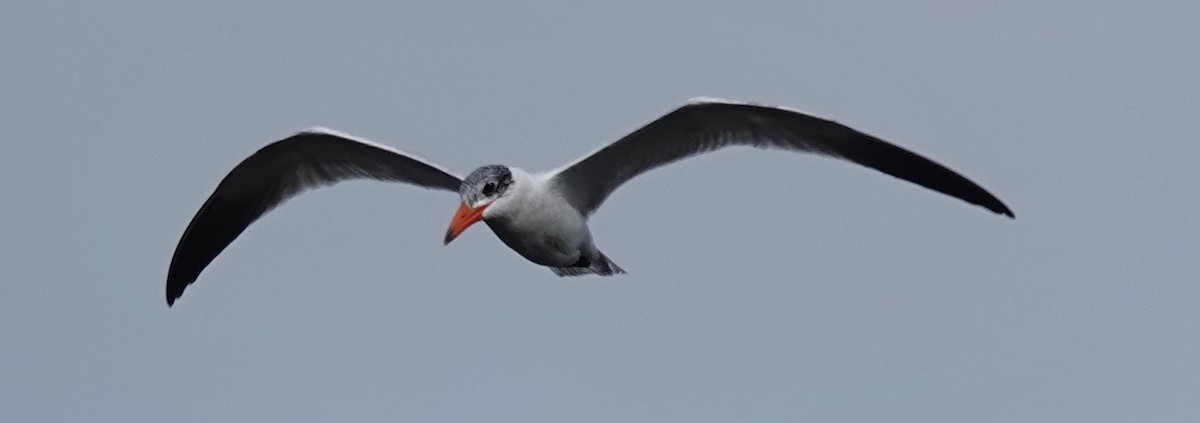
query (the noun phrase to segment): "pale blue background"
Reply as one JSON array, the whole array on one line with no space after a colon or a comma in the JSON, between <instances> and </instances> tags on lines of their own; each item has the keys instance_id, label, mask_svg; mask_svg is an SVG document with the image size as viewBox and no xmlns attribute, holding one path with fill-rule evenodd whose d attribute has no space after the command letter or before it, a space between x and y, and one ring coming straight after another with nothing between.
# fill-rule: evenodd
<instances>
[{"instance_id":1,"label":"pale blue background","mask_svg":"<svg viewBox=\"0 0 1200 423\"><path fill-rule=\"evenodd\" d=\"M432 2L28 2L0 5L0 419L7 421L676 421L1118 422L1200 420L1200 218L1200 143L1200 7L1194 2L799 2L707 4L655 2L488 2L464 7ZM942 161L989 188L1017 211L1015 222L862 168L826 159L751 150L724 151L646 175L620 189L592 220L597 243L630 274L616 278L561 279L510 252L481 225L446 248L439 242L458 200L453 194L360 181L303 195L252 226L170 310L162 300L165 273L176 242L195 211L228 170L253 150L301 128L322 124L424 155L462 173L495 162L541 171L577 158L699 94L781 104L839 120Z\"/></svg>"}]
</instances>

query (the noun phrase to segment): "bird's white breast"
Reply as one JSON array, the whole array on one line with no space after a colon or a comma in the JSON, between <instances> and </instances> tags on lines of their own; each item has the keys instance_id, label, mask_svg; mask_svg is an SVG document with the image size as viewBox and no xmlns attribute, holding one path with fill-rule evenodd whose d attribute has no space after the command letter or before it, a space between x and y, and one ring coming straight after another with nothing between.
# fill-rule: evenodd
<instances>
[{"instance_id":1,"label":"bird's white breast","mask_svg":"<svg viewBox=\"0 0 1200 423\"><path fill-rule=\"evenodd\" d=\"M570 266L578 260L581 252L591 248L591 237L584 216L548 186L543 178L536 177L517 169L509 168L513 171L514 184L509 194L493 203L484 213L485 221L505 244L529 260L539 264L558 267Z\"/></svg>"}]
</instances>

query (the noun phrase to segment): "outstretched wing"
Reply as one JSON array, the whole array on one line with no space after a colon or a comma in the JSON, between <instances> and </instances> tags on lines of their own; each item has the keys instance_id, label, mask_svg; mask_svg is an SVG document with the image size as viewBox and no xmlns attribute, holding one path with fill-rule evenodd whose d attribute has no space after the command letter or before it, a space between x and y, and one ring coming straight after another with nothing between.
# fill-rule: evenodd
<instances>
[{"instance_id":1,"label":"outstretched wing","mask_svg":"<svg viewBox=\"0 0 1200 423\"><path fill-rule=\"evenodd\" d=\"M558 170L550 178L553 187L584 215L592 214L616 188L641 173L692 156L730 146L748 146L811 153L851 161L983 207L996 213L1014 217L1013 212L997 198L960 174L915 153L833 121L786 109L714 99L695 99L687 104L663 116L617 141Z\"/></svg>"},{"instance_id":2,"label":"outstretched wing","mask_svg":"<svg viewBox=\"0 0 1200 423\"><path fill-rule=\"evenodd\" d=\"M209 263L253 222L265 213L305 190L346 180L364 178L409 183L457 193L461 179L438 166L410 154L324 128L313 128L265 146L241 162L224 178L188 225L174 253L167 276L166 291L167 304L171 305L198 276Z\"/></svg>"}]
</instances>

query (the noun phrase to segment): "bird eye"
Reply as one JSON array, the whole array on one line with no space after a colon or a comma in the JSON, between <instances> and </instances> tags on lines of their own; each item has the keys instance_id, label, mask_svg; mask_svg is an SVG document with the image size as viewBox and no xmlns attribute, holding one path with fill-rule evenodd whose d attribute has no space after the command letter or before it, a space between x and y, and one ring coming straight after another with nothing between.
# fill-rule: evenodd
<instances>
[{"instance_id":1,"label":"bird eye","mask_svg":"<svg viewBox=\"0 0 1200 423\"><path fill-rule=\"evenodd\" d=\"M483 186L482 193L486 196L490 196L494 194L496 190L497 186L495 182L488 182Z\"/></svg>"}]
</instances>

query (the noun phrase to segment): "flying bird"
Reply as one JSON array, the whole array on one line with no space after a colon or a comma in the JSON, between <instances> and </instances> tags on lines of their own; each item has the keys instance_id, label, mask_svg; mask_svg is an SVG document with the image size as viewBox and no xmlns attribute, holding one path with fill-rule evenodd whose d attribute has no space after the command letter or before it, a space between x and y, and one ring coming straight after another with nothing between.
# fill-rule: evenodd
<instances>
[{"instance_id":1,"label":"flying bird","mask_svg":"<svg viewBox=\"0 0 1200 423\"><path fill-rule=\"evenodd\" d=\"M747 146L815 154L850 161L960 199L1012 218L1015 214L995 196L958 173L910 151L844 125L790 109L716 99L698 97L620 139L558 169L534 174L511 166L490 165L477 168L464 179L420 157L330 129L312 128L265 146L234 167L196 213L180 239L169 267L166 284L166 302L171 306L220 252L262 215L304 190L347 180L364 178L405 183L458 193L461 203L451 219L443 244L448 244L476 222L484 221L503 243L531 262L550 268L558 276L598 275L608 276L625 272L596 247L586 221L618 186L646 171L699 154L731 146Z\"/></svg>"}]
</instances>

